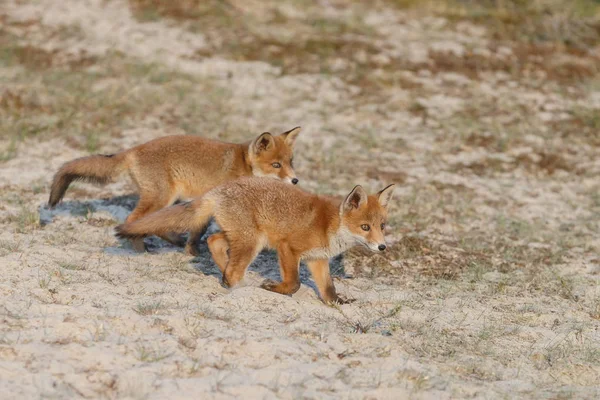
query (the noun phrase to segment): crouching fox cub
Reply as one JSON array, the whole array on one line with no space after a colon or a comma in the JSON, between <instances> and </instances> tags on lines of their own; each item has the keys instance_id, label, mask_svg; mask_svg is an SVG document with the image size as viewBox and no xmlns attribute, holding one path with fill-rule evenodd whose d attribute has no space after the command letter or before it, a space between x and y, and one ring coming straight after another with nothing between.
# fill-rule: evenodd
<instances>
[{"instance_id":1,"label":"crouching fox cub","mask_svg":"<svg viewBox=\"0 0 600 400\"><path fill-rule=\"evenodd\" d=\"M387 208L395 185L390 185L374 195L368 195L361 186L356 186L343 201L329 197L312 194L290 185L270 179L251 177L226 183L189 202L168 207L131 223L120 225L116 228L117 236L124 238L141 238L148 235L172 232L194 232L202 228L213 215L222 232L209 236L208 245L213 258L223 275L223 284L229 287L235 286L243 277L247 268L261 250L268 247L277 250L282 278L282 282L265 280L260 287L282 294L293 294L299 289L299 261L305 260L316 284L322 299L326 302L340 301L330 276L328 259L358 244L376 252L385 250L384 230L387 216Z\"/></svg>"},{"instance_id":2,"label":"crouching fox cub","mask_svg":"<svg viewBox=\"0 0 600 400\"><path fill-rule=\"evenodd\" d=\"M297 127L278 135L272 135L266 131L250 142L242 144L227 143L195 136L182 135L162 137L113 155L94 155L73 160L63 165L55 175L52 183L48 206L54 207L63 197L70 184L77 180L99 183L106 183L127 171L137 187L140 198L136 207L125 222L133 222L145 215L170 205L181 199L188 199L200 196L220 184L246 176L262 176L275 178L293 184L298 183L292 164L294 144L301 127ZM171 242L179 242L170 232L163 232L161 237ZM133 242L135 250L143 251L144 247L142 239ZM190 253L195 251L193 246L187 246ZM200 229L197 236L203 235Z\"/></svg>"}]
</instances>

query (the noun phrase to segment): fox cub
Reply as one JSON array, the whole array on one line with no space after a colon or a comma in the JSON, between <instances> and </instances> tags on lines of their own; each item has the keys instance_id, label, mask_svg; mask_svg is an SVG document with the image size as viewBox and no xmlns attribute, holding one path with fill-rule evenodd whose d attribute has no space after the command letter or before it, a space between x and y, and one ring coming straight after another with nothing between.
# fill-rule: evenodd
<instances>
[{"instance_id":1,"label":"fox cub","mask_svg":"<svg viewBox=\"0 0 600 400\"><path fill-rule=\"evenodd\" d=\"M49 206L54 207L63 197L71 182L80 180L97 183L106 183L124 172L128 172L137 188L140 196L137 206L125 221L131 223L155 211L168 206L181 199L188 199L200 196L219 185L246 176L258 176L275 178L293 184L298 183L292 164L294 143L300 131L300 126L278 135L273 135L267 132L260 135L250 142L241 144L226 143L200 137L183 135L162 137L113 155L94 155L73 160L63 165L55 175L51 187ZM204 231L200 229L188 244L187 251L195 255L194 244ZM179 238L168 232L162 232L161 238L180 245ZM137 240L132 243L135 250L144 251L143 240Z\"/></svg>"},{"instance_id":2,"label":"fox cub","mask_svg":"<svg viewBox=\"0 0 600 400\"><path fill-rule=\"evenodd\" d=\"M299 261L305 260L316 284L323 302L343 301L337 295L329 271L329 259L353 246L360 244L375 252L385 251L386 247L384 236L388 205L392 196L394 185L390 185L374 195L368 195L361 186L356 186L343 201L330 197L316 195L275 180L256 177L249 177L226 183L189 202L168 207L135 221L119 225L116 229L118 237L137 239L154 234L197 232L213 216L223 231L209 236L208 245L213 258L223 275L223 285L233 288L243 277L247 268L261 250L268 247L277 250L281 272L282 282L265 280L260 287L282 294L294 294L299 288Z\"/></svg>"}]
</instances>

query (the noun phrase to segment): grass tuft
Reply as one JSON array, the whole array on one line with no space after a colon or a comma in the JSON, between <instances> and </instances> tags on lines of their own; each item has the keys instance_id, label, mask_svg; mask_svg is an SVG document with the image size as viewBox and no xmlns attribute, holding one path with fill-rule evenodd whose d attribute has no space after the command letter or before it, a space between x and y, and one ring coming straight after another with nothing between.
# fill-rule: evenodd
<instances>
[{"instance_id":1,"label":"grass tuft","mask_svg":"<svg viewBox=\"0 0 600 400\"><path fill-rule=\"evenodd\" d=\"M9 214L4 220L4 222L9 223L16 225L16 233L28 233L40 227L39 220L39 213L30 209L26 207L22 207L18 213L14 214Z\"/></svg>"},{"instance_id":2,"label":"grass tuft","mask_svg":"<svg viewBox=\"0 0 600 400\"><path fill-rule=\"evenodd\" d=\"M147 303L141 303L143 302L138 303L134 309L135 312L141 315L147 316L150 315L155 315L160 313L167 307L163 304L161 300Z\"/></svg>"},{"instance_id":3,"label":"grass tuft","mask_svg":"<svg viewBox=\"0 0 600 400\"><path fill-rule=\"evenodd\" d=\"M136 347L137 357L140 361L150 363L158 362L170 357L173 353L169 353L164 349L154 347L146 346L141 344Z\"/></svg>"}]
</instances>

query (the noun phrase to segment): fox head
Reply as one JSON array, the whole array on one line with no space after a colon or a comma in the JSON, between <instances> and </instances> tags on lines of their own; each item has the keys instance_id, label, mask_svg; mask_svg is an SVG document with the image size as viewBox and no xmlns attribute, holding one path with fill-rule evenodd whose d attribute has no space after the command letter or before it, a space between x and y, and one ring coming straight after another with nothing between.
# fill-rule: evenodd
<instances>
[{"instance_id":1,"label":"fox head","mask_svg":"<svg viewBox=\"0 0 600 400\"><path fill-rule=\"evenodd\" d=\"M375 252L384 251L387 247L385 242L384 233L387 217L387 207L392 196L395 185L391 184L379 192L373 195L368 195L360 185L355 187L346 198L340 207L341 225L349 236L354 240L355 244L360 244Z\"/></svg>"},{"instance_id":2,"label":"fox head","mask_svg":"<svg viewBox=\"0 0 600 400\"><path fill-rule=\"evenodd\" d=\"M293 147L296 139L300 131L300 127L296 127L279 135L273 135L267 132L263 133L251 142L248 149L250 163L254 176L270 177L294 184L299 183L293 168Z\"/></svg>"}]
</instances>

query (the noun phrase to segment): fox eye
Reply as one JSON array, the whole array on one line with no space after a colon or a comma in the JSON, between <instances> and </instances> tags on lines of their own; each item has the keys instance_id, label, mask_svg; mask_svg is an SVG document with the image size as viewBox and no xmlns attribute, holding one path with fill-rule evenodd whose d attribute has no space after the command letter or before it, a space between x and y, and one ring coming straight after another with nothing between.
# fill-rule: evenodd
<instances>
[{"instance_id":1,"label":"fox eye","mask_svg":"<svg viewBox=\"0 0 600 400\"><path fill-rule=\"evenodd\" d=\"M275 168L281 168L281 164L278 162L274 162L276 163L272 163L272 167Z\"/></svg>"},{"instance_id":2,"label":"fox eye","mask_svg":"<svg viewBox=\"0 0 600 400\"><path fill-rule=\"evenodd\" d=\"M381 230L383 231L385 228L385 223L381 223Z\"/></svg>"},{"instance_id":3,"label":"fox eye","mask_svg":"<svg viewBox=\"0 0 600 400\"><path fill-rule=\"evenodd\" d=\"M365 224L361 225L361 227L364 231L368 231L370 230L370 226L368 224Z\"/></svg>"}]
</instances>

